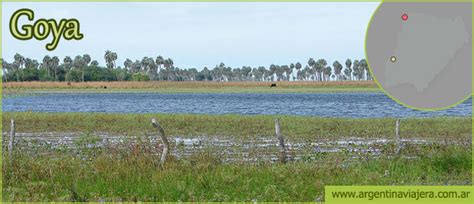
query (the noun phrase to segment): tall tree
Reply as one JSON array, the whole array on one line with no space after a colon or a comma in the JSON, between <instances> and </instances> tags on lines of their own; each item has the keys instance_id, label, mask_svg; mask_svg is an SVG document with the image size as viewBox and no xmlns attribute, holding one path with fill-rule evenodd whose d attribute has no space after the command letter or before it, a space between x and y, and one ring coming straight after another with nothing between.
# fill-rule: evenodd
<instances>
[{"instance_id":1,"label":"tall tree","mask_svg":"<svg viewBox=\"0 0 474 204\"><path fill-rule=\"evenodd\" d=\"M323 70L323 80L325 81L329 81L330 79L330 77L332 73L332 68L330 66L326 66Z\"/></svg>"},{"instance_id":2,"label":"tall tree","mask_svg":"<svg viewBox=\"0 0 474 204\"><path fill-rule=\"evenodd\" d=\"M255 76L257 80L257 81L261 81L264 80L262 81L266 80L264 78L266 70L267 69L263 66L259 66L257 69L257 72Z\"/></svg>"},{"instance_id":3,"label":"tall tree","mask_svg":"<svg viewBox=\"0 0 474 204\"><path fill-rule=\"evenodd\" d=\"M48 55L47 55L43 58L42 62L42 66L41 64L42 69L46 70L48 77L49 77L53 76L51 74L52 70L51 72L51 57Z\"/></svg>"},{"instance_id":4,"label":"tall tree","mask_svg":"<svg viewBox=\"0 0 474 204\"><path fill-rule=\"evenodd\" d=\"M336 60L335 62L334 60L333 66L336 78L336 82L337 81L341 79L341 72L343 68L343 66Z\"/></svg>"},{"instance_id":5,"label":"tall tree","mask_svg":"<svg viewBox=\"0 0 474 204\"><path fill-rule=\"evenodd\" d=\"M315 70L318 75L319 81L323 81L324 72L324 68L325 69L327 65L327 61L324 59L318 59L316 62L315 66L316 68Z\"/></svg>"},{"instance_id":6,"label":"tall tree","mask_svg":"<svg viewBox=\"0 0 474 204\"><path fill-rule=\"evenodd\" d=\"M107 68L110 69L116 68L115 67L115 61L116 61L118 56L117 55L116 53L109 50L107 50L104 55L104 60L105 58Z\"/></svg>"},{"instance_id":7,"label":"tall tree","mask_svg":"<svg viewBox=\"0 0 474 204\"><path fill-rule=\"evenodd\" d=\"M90 64L91 66L98 67L99 66L99 62L96 60L92 60Z\"/></svg>"},{"instance_id":8,"label":"tall tree","mask_svg":"<svg viewBox=\"0 0 474 204\"><path fill-rule=\"evenodd\" d=\"M29 58L25 58L25 68L33 69L37 69L39 65L38 61L37 60L33 60Z\"/></svg>"},{"instance_id":9,"label":"tall tree","mask_svg":"<svg viewBox=\"0 0 474 204\"><path fill-rule=\"evenodd\" d=\"M88 66L91 61L91 58L89 54L85 54L84 53L83 58L85 62L86 66Z\"/></svg>"},{"instance_id":10,"label":"tall tree","mask_svg":"<svg viewBox=\"0 0 474 204\"><path fill-rule=\"evenodd\" d=\"M359 63L360 65L359 64L361 72L360 75L361 75L360 79L361 77L362 79L362 75L365 75L365 80L371 80L371 77L370 72L368 68L368 65L366 59L361 59Z\"/></svg>"},{"instance_id":11,"label":"tall tree","mask_svg":"<svg viewBox=\"0 0 474 204\"><path fill-rule=\"evenodd\" d=\"M124 61L124 68L128 70L132 73L135 73L136 70L132 70L132 67L133 61L128 58Z\"/></svg>"},{"instance_id":12,"label":"tall tree","mask_svg":"<svg viewBox=\"0 0 474 204\"><path fill-rule=\"evenodd\" d=\"M72 68L73 64L72 65L73 61L72 58L70 56L66 56L63 60L63 64L64 68L68 71Z\"/></svg>"},{"instance_id":13,"label":"tall tree","mask_svg":"<svg viewBox=\"0 0 474 204\"><path fill-rule=\"evenodd\" d=\"M54 73L54 80L56 81L58 80L57 73L60 62L60 59L56 56L55 56L51 58L51 60L50 64L51 68Z\"/></svg>"},{"instance_id":14,"label":"tall tree","mask_svg":"<svg viewBox=\"0 0 474 204\"><path fill-rule=\"evenodd\" d=\"M81 70L82 74L82 82L86 81L85 80L85 69L87 64L86 63L83 57L79 55L77 55L74 59L73 64L74 68L80 70Z\"/></svg>"},{"instance_id":15,"label":"tall tree","mask_svg":"<svg viewBox=\"0 0 474 204\"><path fill-rule=\"evenodd\" d=\"M274 75L276 75L277 70L277 66L273 64L271 64L269 68L271 81L275 80L274 79Z\"/></svg>"},{"instance_id":16,"label":"tall tree","mask_svg":"<svg viewBox=\"0 0 474 204\"><path fill-rule=\"evenodd\" d=\"M301 72L300 71L302 67L302 64L299 62L298 61L295 65L295 69L297 70L297 77L296 75L297 79L297 80L301 80Z\"/></svg>"},{"instance_id":17,"label":"tall tree","mask_svg":"<svg viewBox=\"0 0 474 204\"><path fill-rule=\"evenodd\" d=\"M305 80L311 80L311 77L314 77L313 73L312 75L312 70L314 70L314 69L307 65L302 71L302 75Z\"/></svg>"},{"instance_id":18,"label":"tall tree","mask_svg":"<svg viewBox=\"0 0 474 204\"><path fill-rule=\"evenodd\" d=\"M344 73L348 80L352 80L352 70L351 65L352 67L352 63L351 59L347 59L345 63L346 67L346 70L345 68Z\"/></svg>"},{"instance_id":19,"label":"tall tree","mask_svg":"<svg viewBox=\"0 0 474 204\"><path fill-rule=\"evenodd\" d=\"M355 80L360 80L359 76L360 76L359 62L358 60L354 60L353 63L353 68L352 66L353 73L354 78L355 76Z\"/></svg>"},{"instance_id":20,"label":"tall tree","mask_svg":"<svg viewBox=\"0 0 474 204\"><path fill-rule=\"evenodd\" d=\"M2 80L5 80L3 81L8 82L8 80L7 73L8 75L11 71L11 67L9 63L2 58L0 58L1 59L2 69Z\"/></svg>"},{"instance_id":21,"label":"tall tree","mask_svg":"<svg viewBox=\"0 0 474 204\"><path fill-rule=\"evenodd\" d=\"M293 65L292 63L293 67L287 65L282 65L282 67L285 72L286 76L286 80L289 81L290 81L290 77L292 73L293 68L294 68L294 63Z\"/></svg>"},{"instance_id":22,"label":"tall tree","mask_svg":"<svg viewBox=\"0 0 474 204\"><path fill-rule=\"evenodd\" d=\"M157 57L155 61L158 67L158 71L160 72L159 77L160 80L163 80L162 71L162 67L164 64L164 58L160 55L158 56Z\"/></svg>"},{"instance_id":23,"label":"tall tree","mask_svg":"<svg viewBox=\"0 0 474 204\"><path fill-rule=\"evenodd\" d=\"M309 58L308 63L310 70L311 68L313 72L314 70L314 73L316 73L316 69L315 64L316 66L316 62L313 58ZM308 69L306 72L306 73L310 74Z\"/></svg>"}]
</instances>

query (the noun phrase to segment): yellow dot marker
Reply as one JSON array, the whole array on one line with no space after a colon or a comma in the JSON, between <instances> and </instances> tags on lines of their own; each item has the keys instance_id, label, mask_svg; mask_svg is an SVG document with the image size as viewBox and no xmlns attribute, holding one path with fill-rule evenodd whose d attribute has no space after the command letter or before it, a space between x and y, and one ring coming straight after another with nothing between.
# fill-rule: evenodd
<instances>
[{"instance_id":1,"label":"yellow dot marker","mask_svg":"<svg viewBox=\"0 0 474 204\"><path fill-rule=\"evenodd\" d=\"M391 62L396 62L396 60L397 60L395 56L392 56L390 59Z\"/></svg>"}]
</instances>

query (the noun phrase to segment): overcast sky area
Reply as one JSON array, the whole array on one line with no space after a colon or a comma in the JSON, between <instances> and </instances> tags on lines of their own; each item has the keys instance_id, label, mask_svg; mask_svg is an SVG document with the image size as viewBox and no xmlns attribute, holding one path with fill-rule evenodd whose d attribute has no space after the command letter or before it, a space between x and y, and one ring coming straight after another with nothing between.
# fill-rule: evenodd
<instances>
[{"instance_id":1,"label":"overcast sky area","mask_svg":"<svg viewBox=\"0 0 474 204\"><path fill-rule=\"evenodd\" d=\"M374 2L354 3L345 2L277 3L266 2L236 3L164 3L160 2L146 3L14 3L2 3L2 58L11 63L15 53L40 61L45 55L58 56L62 60L66 56L74 56L87 53L101 65L106 65L103 56L107 49L118 53L117 65L123 66L123 61L127 58L140 60L145 56L156 58L159 55L172 58L176 66L182 68L196 68L201 69L206 66L212 68L221 62L232 67L250 66L254 67L275 64L288 64L296 62L306 63L309 57L327 59L330 64L335 60L344 61L348 58L355 59L364 58L364 41L366 29L371 16L379 3ZM44 46L52 40L51 36L43 41L32 40L22 41L13 38L9 30L9 21L12 13L21 8L29 8L35 12L35 20L42 18L50 19L75 18L79 20L84 38L79 41L73 40L67 41L62 38L54 51L47 51ZM19 25L33 23L22 17Z\"/></svg>"}]
</instances>

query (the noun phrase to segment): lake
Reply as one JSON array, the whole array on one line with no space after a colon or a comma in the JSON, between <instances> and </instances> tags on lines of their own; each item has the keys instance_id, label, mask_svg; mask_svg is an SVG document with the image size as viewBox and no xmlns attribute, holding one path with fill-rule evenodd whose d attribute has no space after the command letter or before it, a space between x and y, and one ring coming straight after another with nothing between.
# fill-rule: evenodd
<instances>
[{"instance_id":1,"label":"lake","mask_svg":"<svg viewBox=\"0 0 474 204\"><path fill-rule=\"evenodd\" d=\"M405 117L461 116L471 116L471 99L450 109L439 111L419 111L410 109L398 104L382 93L284 93L280 94L266 93L201 93L197 94L187 93L175 93L171 94L153 93L55 93L51 94L42 94L31 96L21 96L2 99L2 112L20 112L24 111L43 112L91 112L114 113L177 113L200 114L238 114L247 115L268 114L311 116L328 117L359 118Z\"/></svg>"}]
</instances>

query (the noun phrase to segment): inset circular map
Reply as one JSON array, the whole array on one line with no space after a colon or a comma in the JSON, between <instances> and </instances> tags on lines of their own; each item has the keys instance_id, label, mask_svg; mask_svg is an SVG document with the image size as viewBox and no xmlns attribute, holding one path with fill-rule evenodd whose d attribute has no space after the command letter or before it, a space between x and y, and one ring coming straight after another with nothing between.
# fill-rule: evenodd
<instances>
[{"instance_id":1,"label":"inset circular map","mask_svg":"<svg viewBox=\"0 0 474 204\"><path fill-rule=\"evenodd\" d=\"M403 2L383 2L374 14L368 28L366 39L366 55L371 72L375 80L391 98L404 105L413 108L435 110L449 107L468 98L472 92L472 11L471 3L425 3Z\"/></svg>"}]
</instances>

